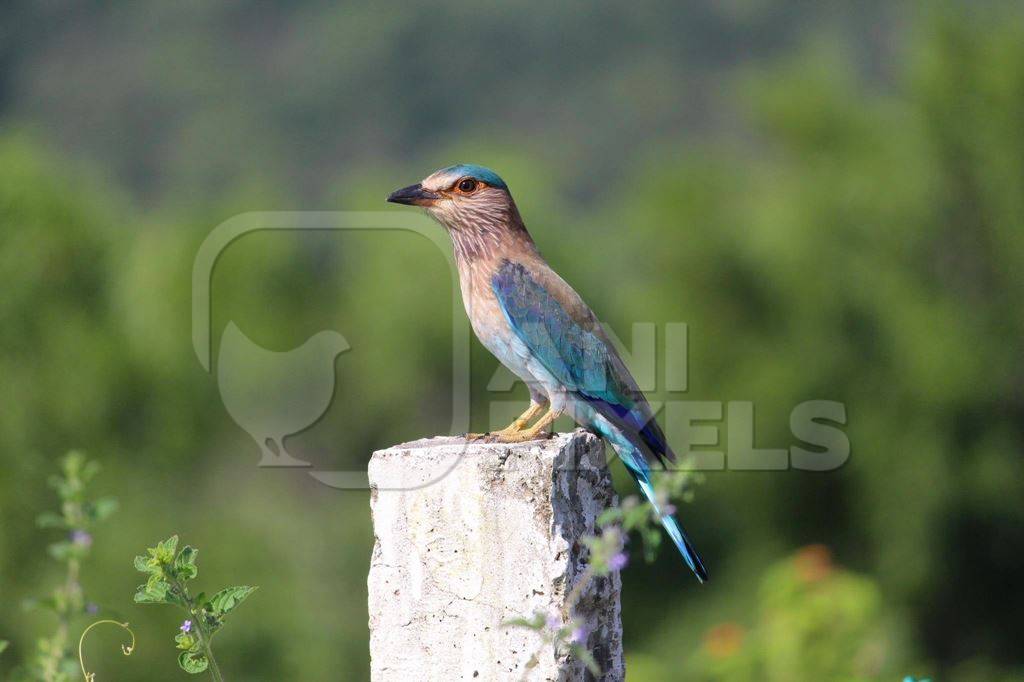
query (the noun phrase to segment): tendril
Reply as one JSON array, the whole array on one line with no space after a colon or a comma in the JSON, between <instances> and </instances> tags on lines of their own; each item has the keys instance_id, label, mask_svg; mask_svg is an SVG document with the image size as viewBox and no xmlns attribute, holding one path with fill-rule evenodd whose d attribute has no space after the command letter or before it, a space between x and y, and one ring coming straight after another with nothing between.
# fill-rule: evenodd
<instances>
[{"instance_id":1,"label":"tendril","mask_svg":"<svg viewBox=\"0 0 1024 682\"><path fill-rule=\"evenodd\" d=\"M102 624L111 624L119 626L128 632L131 637L131 644L121 644L122 653L127 657L134 651L135 645L135 636L133 631L129 628L129 624L107 619L98 621L91 624L83 632L79 641L78 652L81 669L85 682L95 682L95 673L87 672L83 656L83 646L85 638L89 631L95 627Z\"/></svg>"}]
</instances>

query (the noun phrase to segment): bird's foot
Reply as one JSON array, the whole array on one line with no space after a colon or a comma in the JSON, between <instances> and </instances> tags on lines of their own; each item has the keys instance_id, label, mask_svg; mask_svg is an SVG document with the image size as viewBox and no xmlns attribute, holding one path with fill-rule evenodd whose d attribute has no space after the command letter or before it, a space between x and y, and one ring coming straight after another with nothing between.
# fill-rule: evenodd
<instances>
[{"instance_id":1,"label":"bird's foot","mask_svg":"<svg viewBox=\"0 0 1024 682\"><path fill-rule=\"evenodd\" d=\"M489 439L492 434L490 433L468 433L468 432L462 435L463 438L468 441L485 441Z\"/></svg>"},{"instance_id":2,"label":"bird's foot","mask_svg":"<svg viewBox=\"0 0 1024 682\"><path fill-rule=\"evenodd\" d=\"M491 435L486 442L507 443L519 443L537 440L544 440L552 438L554 434L552 432L541 429L540 430L529 429L518 432L503 434L496 433Z\"/></svg>"},{"instance_id":3,"label":"bird's foot","mask_svg":"<svg viewBox=\"0 0 1024 682\"><path fill-rule=\"evenodd\" d=\"M508 426L500 430L485 435L490 442L518 442L511 439L525 430L529 424L544 408L544 404L531 401L530 407L521 415L517 418Z\"/></svg>"},{"instance_id":4,"label":"bird's foot","mask_svg":"<svg viewBox=\"0 0 1024 682\"><path fill-rule=\"evenodd\" d=\"M492 442L511 442L506 440L524 431L527 421L516 420L509 426L503 429L485 434L485 438Z\"/></svg>"},{"instance_id":5,"label":"bird's foot","mask_svg":"<svg viewBox=\"0 0 1024 682\"><path fill-rule=\"evenodd\" d=\"M561 414L561 410L548 409L550 410L531 427L524 429L518 429L511 431L516 425L515 423L507 429L491 435L496 437L496 442L509 443L517 443L550 438L553 436L553 432L547 430Z\"/></svg>"}]
</instances>

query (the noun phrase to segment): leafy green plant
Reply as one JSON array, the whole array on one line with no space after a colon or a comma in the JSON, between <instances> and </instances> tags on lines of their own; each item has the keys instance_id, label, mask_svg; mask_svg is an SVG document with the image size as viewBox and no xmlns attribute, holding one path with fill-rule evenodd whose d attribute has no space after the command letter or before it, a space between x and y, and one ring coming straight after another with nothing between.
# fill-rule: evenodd
<instances>
[{"instance_id":1,"label":"leafy green plant","mask_svg":"<svg viewBox=\"0 0 1024 682\"><path fill-rule=\"evenodd\" d=\"M78 676L78 662L73 650L72 629L84 615L97 613L99 607L87 601L80 578L81 563L92 551L94 527L117 510L117 502L111 498L88 499L88 485L100 470L99 464L86 458L81 452L71 451L61 461L61 472L50 479L50 484L56 491L60 500L60 511L44 513L37 518L37 525L43 529L63 530L64 538L49 545L49 554L64 566L64 578L46 598L29 600L24 604L27 609L43 608L51 611L57 616L57 625L53 634L39 639L35 653L26 666L15 674L20 679L53 682L69 682Z\"/></svg>"},{"instance_id":2,"label":"leafy green plant","mask_svg":"<svg viewBox=\"0 0 1024 682\"><path fill-rule=\"evenodd\" d=\"M81 565L92 549L94 527L117 510L117 501L108 497L88 499L88 485L100 470L99 465L79 452L71 452L62 459L60 473L49 480L61 500L59 511L43 513L36 521L40 528L62 530L66 537L49 545L48 553L65 567L63 579L47 597L25 601L25 609L50 609L58 618L54 634L39 638L35 653L25 664L14 671L13 679L23 682L69 682L80 679L92 682L96 676L88 671L81 651L87 634L98 625L113 624L127 630L132 642L121 646L124 655L130 655L135 648L135 637L127 623L108 619L98 620L83 629L77 641L77 653L73 647L72 634L84 616L99 613L99 607L87 600L80 579ZM179 665L189 673L200 673L209 669L215 680L223 680L211 649L212 636L223 627L225 617L258 588L249 585L225 588L208 598L203 592L193 596L185 584L198 576L197 550L187 545L178 551L178 536L173 536L135 559L135 567L148 576L146 583L138 588L135 598L136 603L167 603L182 607L188 615L175 639L179 650ZM0 655L8 648L8 640L0 640Z\"/></svg>"},{"instance_id":3,"label":"leafy green plant","mask_svg":"<svg viewBox=\"0 0 1024 682\"><path fill-rule=\"evenodd\" d=\"M236 586L223 589L208 598L204 592L193 595L186 584L198 576L196 561L199 550L187 545L178 551L179 537L175 535L147 550L147 555L135 557L134 565L137 570L147 575L147 582L138 588L134 598L135 602L146 604L172 604L184 610L187 616L175 637L176 646L180 651L178 662L181 668L189 673L196 674L209 670L216 682L223 682L223 677L212 651L212 638L223 626L226 616L256 590L256 586Z\"/></svg>"}]
</instances>

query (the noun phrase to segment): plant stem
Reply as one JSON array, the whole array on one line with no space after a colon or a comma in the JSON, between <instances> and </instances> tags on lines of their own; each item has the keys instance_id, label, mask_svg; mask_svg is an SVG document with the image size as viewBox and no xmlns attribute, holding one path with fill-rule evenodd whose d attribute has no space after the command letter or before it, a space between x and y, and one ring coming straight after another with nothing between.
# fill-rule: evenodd
<instances>
[{"instance_id":1,"label":"plant stem","mask_svg":"<svg viewBox=\"0 0 1024 682\"><path fill-rule=\"evenodd\" d=\"M204 631L203 626L199 626L198 631L199 631L203 649L209 663L209 669L215 681L216 682L224 682L223 678L218 665L212 651L209 637Z\"/></svg>"},{"instance_id":2,"label":"plant stem","mask_svg":"<svg viewBox=\"0 0 1024 682\"><path fill-rule=\"evenodd\" d=\"M209 664L209 670L215 682L225 682L212 651L211 636L207 629L206 625L203 621L201 609L197 607L183 582L175 579L174 583L186 604L188 613L193 617L197 635L203 652Z\"/></svg>"}]
</instances>

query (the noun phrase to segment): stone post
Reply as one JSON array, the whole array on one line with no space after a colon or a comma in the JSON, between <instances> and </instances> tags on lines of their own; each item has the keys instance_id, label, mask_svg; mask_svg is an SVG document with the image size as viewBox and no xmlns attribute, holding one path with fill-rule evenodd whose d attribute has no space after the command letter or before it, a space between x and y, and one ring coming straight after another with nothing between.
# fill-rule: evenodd
<instances>
[{"instance_id":1,"label":"stone post","mask_svg":"<svg viewBox=\"0 0 1024 682\"><path fill-rule=\"evenodd\" d=\"M518 444L469 443L459 438L434 438L402 444L374 453L368 469L375 540L368 582L372 682L491 680L571 681L595 679L578 659L546 642L538 633L506 622L541 612L564 624L570 616L565 600L585 570L586 549L579 540L594 531L596 516L616 501L600 438L580 430L544 440ZM578 601L574 615L586 621L586 645L604 672L596 680L624 680L620 612L620 578L615 574L593 580Z\"/></svg>"}]
</instances>

